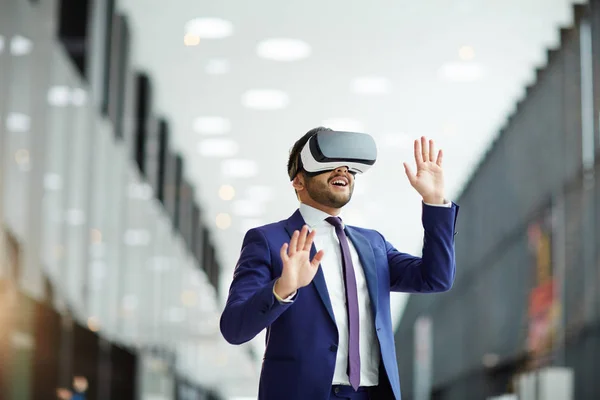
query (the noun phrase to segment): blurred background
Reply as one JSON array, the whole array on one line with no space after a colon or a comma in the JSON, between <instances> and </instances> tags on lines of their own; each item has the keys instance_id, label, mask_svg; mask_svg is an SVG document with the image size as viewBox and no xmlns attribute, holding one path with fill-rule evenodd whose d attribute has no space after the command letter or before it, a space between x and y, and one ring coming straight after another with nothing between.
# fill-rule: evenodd
<instances>
[{"instance_id":1,"label":"blurred background","mask_svg":"<svg viewBox=\"0 0 600 400\"><path fill-rule=\"evenodd\" d=\"M457 278L452 292L433 295L394 295L392 306L403 400L532 399L600 399L600 84L600 1L540 0L298 1L0 0L0 399L142 399L255 400L264 346L264 334L243 346L230 346L220 336L218 323L245 232L252 227L287 218L298 205L285 170L289 149L306 131L317 126L372 133L378 143L379 158L375 168L357 180L354 198L343 214L346 222L380 230L400 251L421 254L420 199L405 178L401 162L412 160L412 140L426 134L444 148L448 198L462 205L457 228Z\"/></svg>"}]
</instances>

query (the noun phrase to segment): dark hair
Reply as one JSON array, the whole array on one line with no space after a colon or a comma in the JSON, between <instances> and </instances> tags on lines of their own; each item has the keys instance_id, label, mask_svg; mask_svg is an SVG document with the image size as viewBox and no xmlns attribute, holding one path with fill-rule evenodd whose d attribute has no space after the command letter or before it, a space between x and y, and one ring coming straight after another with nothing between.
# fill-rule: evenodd
<instances>
[{"instance_id":1,"label":"dark hair","mask_svg":"<svg viewBox=\"0 0 600 400\"><path fill-rule=\"evenodd\" d=\"M300 158L300 153L303 148L311 137L323 131L332 131L332 129L324 127L318 127L312 129L305 134L297 141L295 143L290 152L287 167L288 173L290 180L294 179L297 173L301 171Z\"/></svg>"}]
</instances>

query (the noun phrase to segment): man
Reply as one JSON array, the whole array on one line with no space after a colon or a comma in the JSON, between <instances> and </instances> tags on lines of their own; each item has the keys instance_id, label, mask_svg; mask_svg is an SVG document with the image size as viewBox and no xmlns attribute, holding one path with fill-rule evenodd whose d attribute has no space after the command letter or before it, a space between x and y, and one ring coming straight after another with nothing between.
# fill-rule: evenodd
<instances>
[{"instance_id":1,"label":"man","mask_svg":"<svg viewBox=\"0 0 600 400\"><path fill-rule=\"evenodd\" d=\"M266 346L259 387L259 400L401 399L390 310L390 292L440 292L450 290L455 276L454 231L458 206L445 200L441 150L436 154L433 142L422 138L414 142L416 173L404 162L405 171L409 181L423 198L422 218L425 234L422 259L399 252L376 231L345 225L339 217L342 208L351 198L356 174L374 163L376 148L370 136L316 128L304 135L293 147L289 157L288 172L301 206L289 219L249 230L246 234L220 325L223 336L232 344L244 344L266 328Z\"/></svg>"}]
</instances>

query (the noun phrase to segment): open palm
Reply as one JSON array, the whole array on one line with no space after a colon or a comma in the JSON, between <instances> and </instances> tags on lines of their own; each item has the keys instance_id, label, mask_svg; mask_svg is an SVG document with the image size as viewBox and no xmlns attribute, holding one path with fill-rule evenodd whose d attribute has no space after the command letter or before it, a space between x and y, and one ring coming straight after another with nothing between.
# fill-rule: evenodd
<instances>
[{"instance_id":1,"label":"open palm","mask_svg":"<svg viewBox=\"0 0 600 400\"><path fill-rule=\"evenodd\" d=\"M291 292L307 285L311 283L318 269L324 253L321 249L311 261L310 254L316 231L308 232L308 228L306 225L299 231L295 231L292 236L289 244L284 244L280 250L283 266L282 275L278 283L284 292Z\"/></svg>"},{"instance_id":2,"label":"open palm","mask_svg":"<svg viewBox=\"0 0 600 400\"><path fill-rule=\"evenodd\" d=\"M410 183L421 196L426 203L440 203L444 202L444 181L442 165L443 152L440 150L436 153L434 141L423 137L414 141L414 155L417 170L415 174L407 162L404 163L405 171Z\"/></svg>"}]
</instances>

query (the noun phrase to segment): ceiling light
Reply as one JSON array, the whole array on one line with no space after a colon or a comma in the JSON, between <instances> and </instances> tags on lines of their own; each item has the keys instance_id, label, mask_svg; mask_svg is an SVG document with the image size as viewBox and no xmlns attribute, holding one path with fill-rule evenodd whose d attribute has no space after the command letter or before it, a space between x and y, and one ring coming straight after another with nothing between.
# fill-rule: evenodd
<instances>
[{"instance_id":1,"label":"ceiling light","mask_svg":"<svg viewBox=\"0 0 600 400\"><path fill-rule=\"evenodd\" d=\"M64 86L54 86L49 89L47 96L48 103L53 106L60 107L64 107L70 104L70 91L68 87Z\"/></svg>"},{"instance_id":2,"label":"ceiling light","mask_svg":"<svg viewBox=\"0 0 600 400\"><path fill-rule=\"evenodd\" d=\"M193 306L197 304L197 297L198 297L196 292L192 290L186 290L182 292L181 299L181 300L184 305L189 307Z\"/></svg>"},{"instance_id":3,"label":"ceiling light","mask_svg":"<svg viewBox=\"0 0 600 400\"><path fill-rule=\"evenodd\" d=\"M348 118L330 118L332 119L325 120L322 125L338 131L363 132L364 130L364 125L359 121L354 119Z\"/></svg>"},{"instance_id":4,"label":"ceiling light","mask_svg":"<svg viewBox=\"0 0 600 400\"><path fill-rule=\"evenodd\" d=\"M205 139L198 144L198 151L200 155L210 157L230 157L235 155L238 151L238 144L234 141L230 139Z\"/></svg>"},{"instance_id":5,"label":"ceiling light","mask_svg":"<svg viewBox=\"0 0 600 400\"><path fill-rule=\"evenodd\" d=\"M254 89L246 92L242 95L242 104L248 108L260 110L273 110L285 108L289 105L290 100L288 94L280 90L268 89Z\"/></svg>"},{"instance_id":6,"label":"ceiling light","mask_svg":"<svg viewBox=\"0 0 600 400\"><path fill-rule=\"evenodd\" d=\"M75 106L84 106L87 100L87 94L85 90L81 88L74 88L71 93L71 103Z\"/></svg>"},{"instance_id":7,"label":"ceiling light","mask_svg":"<svg viewBox=\"0 0 600 400\"><path fill-rule=\"evenodd\" d=\"M264 221L261 219L254 218L250 218L248 219L244 219L240 221L240 225L239 228L240 232L245 233L251 229L264 225Z\"/></svg>"},{"instance_id":8,"label":"ceiling light","mask_svg":"<svg viewBox=\"0 0 600 400\"><path fill-rule=\"evenodd\" d=\"M161 272L164 271L171 269L172 261L172 259L168 257L162 256L158 256L151 258L149 261L149 267L155 271Z\"/></svg>"},{"instance_id":9,"label":"ceiling light","mask_svg":"<svg viewBox=\"0 0 600 400\"><path fill-rule=\"evenodd\" d=\"M66 211L65 216L66 223L73 226L78 226L82 225L85 221L85 214L83 210L77 209L70 209Z\"/></svg>"},{"instance_id":10,"label":"ceiling light","mask_svg":"<svg viewBox=\"0 0 600 400\"><path fill-rule=\"evenodd\" d=\"M384 149L392 148L397 149L407 149L412 147L413 141L411 137L404 133L388 133L383 136L381 142Z\"/></svg>"},{"instance_id":11,"label":"ceiling light","mask_svg":"<svg viewBox=\"0 0 600 400\"><path fill-rule=\"evenodd\" d=\"M230 185L222 185L219 190L219 196L222 200L227 201L228 201L232 200L235 195L235 191L233 187Z\"/></svg>"},{"instance_id":12,"label":"ceiling light","mask_svg":"<svg viewBox=\"0 0 600 400\"><path fill-rule=\"evenodd\" d=\"M194 131L201 134L216 135L224 134L230 131L231 127L231 122L227 119L222 117L216 116L203 116L195 119L193 123L193 127Z\"/></svg>"},{"instance_id":13,"label":"ceiling light","mask_svg":"<svg viewBox=\"0 0 600 400\"><path fill-rule=\"evenodd\" d=\"M55 173L49 173L44 176L44 188L47 190L58 190L62 189L62 179L60 175Z\"/></svg>"},{"instance_id":14,"label":"ceiling light","mask_svg":"<svg viewBox=\"0 0 600 400\"><path fill-rule=\"evenodd\" d=\"M92 272L92 275L94 280L101 280L105 278L106 276L106 264L102 261L98 260L95 260L90 263L90 268Z\"/></svg>"},{"instance_id":15,"label":"ceiling light","mask_svg":"<svg viewBox=\"0 0 600 400\"><path fill-rule=\"evenodd\" d=\"M6 118L6 126L9 131L14 132L25 132L29 131L31 123L30 122L30 118L28 115L17 113L9 113Z\"/></svg>"},{"instance_id":16,"label":"ceiling light","mask_svg":"<svg viewBox=\"0 0 600 400\"><path fill-rule=\"evenodd\" d=\"M466 46L462 46L459 50L459 57L463 60L472 60L475 56L475 52L473 48L473 47L464 45Z\"/></svg>"},{"instance_id":17,"label":"ceiling light","mask_svg":"<svg viewBox=\"0 0 600 400\"><path fill-rule=\"evenodd\" d=\"M306 58L311 54L311 47L305 42L297 39L279 38L274 38L265 40L259 43L257 47L257 54L263 58L278 61L295 61Z\"/></svg>"},{"instance_id":18,"label":"ceiling light","mask_svg":"<svg viewBox=\"0 0 600 400\"><path fill-rule=\"evenodd\" d=\"M145 230L141 230L129 229L124 234L124 241L127 245L132 246L136 246L149 245L151 237L149 232Z\"/></svg>"},{"instance_id":19,"label":"ceiling light","mask_svg":"<svg viewBox=\"0 0 600 400\"><path fill-rule=\"evenodd\" d=\"M153 196L153 190L150 184L146 183L130 183L128 189L128 194L131 199L146 200L150 200Z\"/></svg>"},{"instance_id":20,"label":"ceiling light","mask_svg":"<svg viewBox=\"0 0 600 400\"><path fill-rule=\"evenodd\" d=\"M244 217L256 217L262 215L264 211L264 207L263 203L247 200L239 200L234 203L233 207L233 211L236 215Z\"/></svg>"},{"instance_id":21,"label":"ceiling light","mask_svg":"<svg viewBox=\"0 0 600 400\"><path fill-rule=\"evenodd\" d=\"M230 65L228 60L222 59L213 59L208 62L205 68L205 72L209 74L216 75L225 74L230 71Z\"/></svg>"},{"instance_id":22,"label":"ceiling light","mask_svg":"<svg viewBox=\"0 0 600 400\"><path fill-rule=\"evenodd\" d=\"M220 18L197 18L186 23L185 28L186 34L194 35L206 39L218 39L231 36L233 32L233 26L231 22Z\"/></svg>"},{"instance_id":23,"label":"ceiling light","mask_svg":"<svg viewBox=\"0 0 600 400\"><path fill-rule=\"evenodd\" d=\"M444 80L456 82L473 82L479 80L483 77L483 69L479 64L473 63L447 63L440 68L438 72L439 77Z\"/></svg>"},{"instance_id":24,"label":"ceiling light","mask_svg":"<svg viewBox=\"0 0 600 400\"><path fill-rule=\"evenodd\" d=\"M258 166L256 162L251 160L235 159L229 159L231 160L226 160L221 164L222 174L226 176L243 178L256 176L258 173Z\"/></svg>"},{"instance_id":25,"label":"ceiling light","mask_svg":"<svg viewBox=\"0 0 600 400\"><path fill-rule=\"evenodd\" d=\"M97 317L93 317L93 316L88 318L87 323L88 327L90 331L97 332L99 329L99 320Z\"/></svg>"},{"instance_id":26,"label":"ceiling light","mask_svg":"<svg viewBox=\"0 0 600 400\"><path fill-rule=\"evenodd\" d=\"M247 197L255 201L261 202L270 201L273 196L273 188L266 186L252 186L247 189L246 192Z\"/></svg>"},{"instance_id":27,"label":"ceiling light","mask_svg":"<svg viewBox=\"0 0 600 400\"><path fill-rule=\"evenodd\" d=\"M216 226L221 229L226 229L230 227L231 223L231 217L229 214L225 213L218 213L216 217Z\"/></svg>"},{"instance_id":28,"label":"ceiling light","mask_svg":"<svg viewBox=\"0 0 600 400\"><path fill-rule=\"evenodd\" d=\"M355 78L352 82L351 88L354 93L372 95L384 94L389 93L391 87L391 83L386 77L368 76Z\"/></svg>"},{"instance_id":29,"label":"ceiling light","mask_svg":"<svg viewBox=\"0 0 600 400\"><path fill-rule=\"evenodd\" d=\"M20 149L15 152L15 161L18 165L23 166L29 164L30 158L30 154L28 150L26 149Z\"/></svg>"},{"instance_id":30,"label":"ceiling light","mask_svg":"<svg viewBox=\"0 0 600 400\"><path fill-rule=\"evenodd\" d=\"M10 45L10 53L16 56L25 55L31 52L33 46L33 42L29 39L23 36L17 35L12 38Z\"/></svg>"},{"instance_id":31,"label":"ceiling light","mask_svg":"<svg viewBox=\"0 0 600 400\"><path fill-rule=\"evenodd\" d=\"M188 33L184 35L184 45L187 46L197 46L200 42L200 37L196 35L191 33Z\"/></svg>"},{"instance_id":32,"label":"ceiling light","mask_svg":"<svg viewBox=\"0 0 600 400\"><path fill-rule=\"evenodd\" d=\"M95 229L95 228L90 230L90 241L93 243L101 243L102 241L102 233L99 229Z\"/></svg>"}]
</instances>

